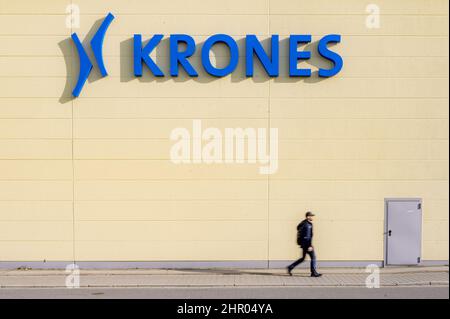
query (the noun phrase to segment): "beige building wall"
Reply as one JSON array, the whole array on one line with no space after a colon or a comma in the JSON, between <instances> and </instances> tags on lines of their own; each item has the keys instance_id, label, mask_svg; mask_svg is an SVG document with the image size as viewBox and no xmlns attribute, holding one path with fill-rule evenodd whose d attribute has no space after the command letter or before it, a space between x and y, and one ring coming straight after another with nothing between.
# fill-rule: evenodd
<instances>
[{"instance_id":1,"label":"beige building wall","mask_svg":"<svg viewBox=\"0 0 450 319\"><path fill-rule=\"evenodd\" d=\"M448 93L449 21L447 0L377 1L345 0L236 0L220 1L148 0L110 1L72 0L81 10L80 29L66 28L68 0L14 1L0 0L0 261L284 261L296 258L299 252L295 242L296 226L307 209L317 212L315 245L320 261L383 261L384 198L411 197L423 199L423 260L448 260L449 217L448 184ZM140 32L146 40L154 34L187 33L200 44L211 34L225 33L237 38L242 49L245 34L256 34L262 40L279 33L281 40L281 77L270 80L258 66L255 78L245 78L243 50L237 71L225 78L212 79L200 68L198 53L191 59L201 75L196 80L187 77L154 79L146 69L143 79L134 78L132 67L132 35ZM259 175L257 164L211 165L174 165L169 158L171 129L178 127L192 128L192 119L201 119L204 127L279 127L279 171L271 176ZM332 48L343 56L344 68L335 78L320 80L315 73L311 79L292 79L287 76L287 37L291 34L313 34L313 42L330 33L342 34L342 42ZM116 16L105 38L104 54L109 76L104 78L94 69L79 98L73 100L70 93L78 74L78 58L69 36L75 31L83 40L109 11ZM374 1L381 10L380 29L366 28L366 6ZM168 70L167 39L156 51L156 59L164 71ZM314 43L308 46L314 56L309 63L314 70L325 63L316 56ZM217 47L214 52L218 64L227 62L227 51Z\"/></svg>"}]
</instances>

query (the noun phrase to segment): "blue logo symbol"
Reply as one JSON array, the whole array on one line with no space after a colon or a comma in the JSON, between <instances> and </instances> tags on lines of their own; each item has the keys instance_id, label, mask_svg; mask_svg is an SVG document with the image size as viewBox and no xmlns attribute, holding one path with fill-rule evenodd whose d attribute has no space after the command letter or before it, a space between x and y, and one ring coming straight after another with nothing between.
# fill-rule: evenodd
<instances>
[{"instance_id":1,"label":"blue logo symbol","mask_svg":"<svg viewBox=\"0 0 450 319\"><path fill-rule=\"evenodd\" d=\"M103 55L103 42L106 32L114 17L110 12L105 18L101 25L93 37L90 42L91 47L102 77L107 76L107 72L104 64ZM80 64L79 77L76 85L72 92L73 97L78 97L93 67L93 65L90 60L81 42L76 33L73 33L71 36L74 42L78 52Z\"/></svg>"}]
</instances>

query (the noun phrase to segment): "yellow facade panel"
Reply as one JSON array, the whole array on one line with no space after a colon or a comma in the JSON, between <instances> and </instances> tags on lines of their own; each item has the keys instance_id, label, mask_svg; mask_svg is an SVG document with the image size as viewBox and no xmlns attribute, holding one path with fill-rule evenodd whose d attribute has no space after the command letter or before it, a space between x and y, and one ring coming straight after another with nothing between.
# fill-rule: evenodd
<instances>
[{"instance_id":1,"label":"yellow facade panel","mask_svg":"<svg viewBox=\"0 0 450 319\"><path fill-rule=\"evenodd\" d=\"M280 179L287 180L291 179L308 180L411 180L448 180L448 160L441 161L437 160L281 160L279 163L280 169L270 177L273 179Z\"/></svg>"},{"instance_id":2,"label":"yellow facade panel","mask_svg":"<svg viewBox=\"0 0 450 319\"><path fill-rule=\"evenodd\" d=\"M67 33L67 35L54 36L44 35L26 35L16 36L0 35L0 40L2 44L0 47L0 56L9 57L27 57L31 58L40 57L64 57L69 60L74 54L75 50L72 46ZM34 49L30 51L30 47Z\"/></svg>"},{"instance_id":3,"label":"yellow facade panel","mask_svg":"<svg viewBox=\"0 0 450 319\"><path fill-rule=\"evenodd\" d=\"M283 261L298 258L300 251L296 243L296 226L308 209L316 212L314 243L319 261L384 261L385 198L421 198L423 214L422 260L448 260L448 54L448 0L376 1L380 11L380 28L369 28L365 22L375 7L359 0L251 0L247 1L123 0L100 1L82 0L0 1L0 261ZM193 133L193 119L200 119L204 128L278 128L278 171L272 175L259 174L260 164L175 164L170 161L171 133L177 127ZM117 17L106 34L103 51L109 76L102 79L96 62L79 98L70 96L79 72L78 54L69 35L76 32L93 62L89 40L109 11ZM239 64L232 74L223 78L210 77L201 66L200 53L207 38L216 33L231 34L239 47ZM259 62L255 62L255 77L245 77L245 34L256 34L268 52L271 34L280 34L280 76L269 79ZM196 52L190 59L200 76L190 79L183 70L178 77L169 77L169 34L186 33L196 39ZM133 36L137 32L145 42L157 33L165 37L151 55L168 76L156 79L146 67L142 78L133 76ZM312 34L313 42L300 48L311 52L312 58L298 66L312 68L311 78L290 78L288 72L289 34ZM341 33L342 41L331 48L345 60L343 70L332 79L318 78L317 69L331 66L317 52L318 39L329 33ZM228 64L231 54L225 45L214 46L209 56L218 68ZM79 14L80 25L69 25L72 11L76 23Z\"/></svg>"},{"instance_id":4,"label":"yellow facade panel","mask_svg":"<svg viewBox=\"0 0 450 319\"><path fill-rule=\"evenodd\" d=\"M0 0L0 12L2 15L35 14L65 14L68 2L64 0L43 0L38 2L34 1L27 2L21 1L16 1Z\"/></svg>"},{"instance_id":5,"label":"yellow facade panel","mask_svg":"<svg viewBox=\"0 0 450 319\"><path fill-rule=\"evenodd\" d=\"M32 200L73 200L73 181L42 181L32 180L30 181L0 181L0 200L25 200L23 201Z\"/></svg>"},{"instance_id":6,"label":"yellow facade panel","mask_svg":"<svg viewBox=\"0 0 450 319\"><path fill-rule=\"evenodd\" d=\"M73 202L68 200L64 201L9 201L0 201L0 209L1 213L0 217L0 221L63 221L72 223L73 219Z\"/></svg>"},{"instance_id":7,"label":"yellow facade panel","mask_svg":"<svg viewBox=\"0 0 450 319\"><path fill-rule=\"evenodd\" d=\"M431 200L429 201L425 201L422 206L423 208L423 220L426 221L447 221L448 223L449 217L449 204L448 200Z\"/></svg>"},{"instance_id":8,"label":"yellow facade panel","mask_svg":"<svg viewBox=\"0 0 450 319\"><path fill-rule=\"evenodd\" d=\"M270 220L279 221L290 221L296 226L304 217L305 211L314 211L318 214L316 219L318 223L330 221L364 221L379 222L384 220L384 205L383 201L373 200L312 200L306 200L302 201L296 200L289 201L271 200L269 204L269 215Z\"/></svg>"},{"instance_id":9,"label":"yellow facade panel","mask_svg":"<svg viewBox=\"0 0 450 319\"><path fill-rule=\"evenodd\" d=\"M22 160L18 161L4 160L0 160L0 169L1 173L0 180L72 180L72 160Z\"/></svg>"},{"instance_id":10,"label":"yellow facade panel","mask_svg":"<svg viewBox=\"0 0 450 319\"><path fill-rule=\"evenodd\" d=\"M448 78L444 79L428 79L410 78L404 79L388 78L384 79L368 78L363 80L352 78L335 78L328 81L321 80L317 77L306 80L290 78L281 78L271 81L271 97L322 97L325 91L327 97L339 99L340 98L360 98L364 97L371 98L428 98L432 97L437 98L448 98Z\"/></svg>"},{"instance_id":11,"label":"yellow facade panel","mask_svg":"<svg viewBox=\"0 0 450 319\"><path fill-rule=\"evenodd\" d=\"M61 98L70 98L70 91L65 88L65 81L63 78L53 77L42 78L26 77L0 77L0 84L3 89L0 92L0 98L13 98L17 97L24 98L53 98L53 100ZM23 90L23 86L27 88L27 90Z\"/></svg>"},{"instance_id":12,"label":"yellow facade panel","mask_svg":"<svg viewBox=\"0 0 450 319\"><path fill-rule=\"evenodd\" d=\"M65 261L69 264L73 263L73 241L38 241L34 240L30 241L25 241L0 241L0 261L38 261L42 262L61 261Z\"/></svg>"},{"instance_id":13,"label":"yellow facade panel","mask_svg":"<svg viewBox=\"0 0 450 319\"><path fill-rule=\"evenodd\" d=\"M112 0L107 2L94 2L87 0L78 0L77 2L81 8L84 8L83 13L88 14L102 14L114 7L114 12L121 15L134 14L139 14L147 16L166 14L187 14L192 15L199 14L204 15L227 14L266 14L268 9L268 1L250 0L244 2L237 0L230 0L225 2L216 0L212 1L206 6L204 0L191 0L188 5L182 0L164 1L166 0L154 0L150 2L145 0L134 0L128 3L120 0Z\"/></svg>"},{"instance_id":14,"label":"yellow facade panel","mask_svg":"<svg viewBox=\"0 0 450 319\"><path fill-rule=\"evenodd\" d=\"M392 15L383 16L383 27L376 29L369 29L366 25L366 15L362 14L358 15L328 15L324 16L318 15L306 15L303 13L300 15L274 15L270 17L270 32L276 34L289 34L297 28L301 30L313 30L312 34L318 34L337 33L343 36L348 35L412 35L443 36L448 35L448 16L442 15L425 15L421 16L407 15L400 16ZM326 23L322 22L326 19Z\"/></svg>"},{"instance_id":15,"label":"yellow facade panel","mask_svg":"<svg viewBox=\"0 0 450 319\"><path fill-rule=\"evenodd\" d=\"M177 128L182 128L187 130L191 139L194 132L193 121L188 119L144 119L137 118L133 119L77 119L74 123L74 138L157 138L161 139L166 138L169 142L172 131ZM229 128L268 128L268 121L265 119L209 119L201 121L201 126L202 132L209 127L214 127L219 129L224 136L224 129ZM179 139L175 139L170 145Z\"/></svg>"},{"instance_id":16,"label":"yellow facade panel","mask_svg":"<svg viewBox=\"0 0 450 319\"><path fill-rule=\"evenodd\" d=\"M72 221L0 221L0 241L53 241L70 241L73 237L73 230Z\"/></svg>"},{"instance_id":17,"label":"yellow facade panel","mask_svg":"<svg viewBox=\"0 0 450 319\"><path fill-rule=\"evenodd\" d=\"M71 119L0 119L0 139L7 138L22 139L26 138L31 139L46 139L44 138L53 139L65 139L73 137L71 129L72 123Z\"/></svg>"},{"instance_id":18,"label":"yellow facade panel","mask_svg":"<svg viewBox=\"0 0 450 319\"><path fill-rule=\"evenodd\" d=\"M71 139L0 139L0 159L7 159L11 160L20 159L51 159L55 160L64 159L72 159L72 143Z\"/></svg>"},{"instance_id":19,"label":"yellow facade panel","mask_svg":"<svg viewBox=\"0 0 450 319\"><path fill-rule=\"evenodd\" d=\"M449 114L448 102L448 98L410 99L372 99L368 98L348 99L336 99L323 97L316 99L294 98L272 98L270 101L270 113L272 119L285 118L290 119L295 118L304 119L308 118L329 119L436 119L447 119Z\"/></svg>"},{"instance_id":20,"label":"yellow facade panel","mask_svg":"<svg viewBox=\"0 0 450 319\"><path fill-rule=\"evenodd\" d=\"M424 238L428 241L444 241L449 238L449 223L448 219L446 220L445 220L424 221L423 226Z\"/></svg>"},{"instance_id":21,"label":"yellow facade panel","mask_svg":"<svg viewBox=\"0 0 450 319\"><path fill-rule=\"evenodd\" d=\"M63 57L22 57L0 56L0 76L5 77L14 77L31 76L40 77L44 76L65 78L67 71L66 59ZM69 59L67 63L72 63Z\"/></svg>"},{"instance_id":22,"label":"yellow facade panel","mask_svg":"<svg viewBox=\"0 0 450 319\"><path fill-rule=\"evenodd\" d=\"M425 139L444 139L448 138L448 119L303 119L274 119L270 121L272 127L279 127L280 134L283 138L288 139L302 138L327 139L333 138L338 139ZM320 127L319 131L316 127Z\"/></svg>"},{"instance_id":23,"label":"yellow facade panel","mask_svg":"<svg viewBox=\"0 0 450 319\"><path fill-rule=\"evenodd\" d=\"M71 29L66 27L65 21L66 17L63 15L2 15L2 19L0 21L0 35L66 35L70 36Z\"/></svg>"},{"instance_id":24,"label":"yellow facade panel","mask_svg":"<svg viewBox=\"0 0 450 319\"><path fill-rule=\"evenodd\" d=\"M156 221L160 220L165 221L188 221L193 220L197 221L222 220L226 221L251 220L258 220L263 221L267 220L268 213L267 204L259 200L241 200L237 201L217 200L169 200L171 201L151 200L144 201L75 201L75 219L81 221L138 221L143 220Z\"/></svg>"},{"instance_id":25,"label":"yellow facade panel","mask_svg":"<svg viewBox=\"0 0 450 319\"><path fill-rule=\"evenodd\" d=\"M202 119L213 118L220 119L233 118L237 119L268 118L269 104L268 100L264 98L249 98L242 100L239 98L233 99L211 98L144 98L140 99L132 98L106 98L99 104L97 99L83 98L74 101L74 118L78 119L87 118L114 118L123 119L130 118L143 119L147 118L164 119Z\"/></svg>"},{"instance_id":26,"label":"yellow facade panel","mask_svg":"<svg viewBox=\"0 0 450 319\"><path fill-rule=\"evenodd\" d=\"M258 34L263 30L267 30L269 22L266 15L227 15L223 14L219 15L180 15L173 14L169 15L153 15L151 19L136 19L135 15L126 15L120 16L120 21L112 25L108 34L127 36L135 33L154 34L160 33L161 26L164 25L164 34L177 34L202 35L207 36L218 33L223 33L231 35L254 34ZM87 34L96 21L103 19L105 12L98 15L81 15L80 28L76 31L82 34Z\"/></svg>"},{"instance_id":27,"label":"yellow facade panel","mask_svg":"<svg viewBox=\"0 0 450 319\"><path fill-rule=\"evenodd\" d=\"M74 139L74 158L77 159L169 159L170 157L167 152L170 145L168 138L160 139L90 139Z\"/></svg>"},{"instance_id":28,"label":"yellow facade panel","mask_svg":"<svg viewBox=\"0 0 450 319\"><path fill-rule=\"evenodd\" d=\"M219 179L232 180L267 180L267 177L259 173L259 164L236 164L232 165L214 164L207 165L203 164L195 165L177 164L175 165L166 159L164 160L78 160L74 162L75 180L215 180Z\"/></svg>"},{"instance_id":29,"label":"yellow facade panel","mask_svg":"<svg viewBox=\"0 0 450 319\"><path fill-rule=\"evenodd\" d=\"M279 140L279 157L282 161L287 159L292 160L300 159L305 160L406 160L448 160L449 149L448 144L448 140L444 139L365 139L359 138L355 139L321 139L319 144L316 139L303 139Z\"/></svg>"},{"instance_id":30,"label":"yellow facade panel","mask_svg":"<svg viewBox=\"0 0 450 319\"><path fill-rule=\"evenodd\" d=\"M343 2L337 2L326 0L318 0L313 2L305 0L269 0L272 15L273 14L316 14L320 13L335 14L365 14L368 3L357 0L347 0ZM381 8L383 8L383 12L387 14L396 14L400 15L415 14L429 14L444 15L448 10L448 1L442 0L437 0L432 2L430 6L430 1L424 0L416 0L405 5L405 3L400 1L380 0L375 3Z\"/></svg>"},{"instance_id":31,"label":"yellow facade panel","mask_svg":"<svg viewBox=\"0 0 450 319\"><path fill-rule=\"evenodd\" d=\"M446 36L437 36L433 37L425 36L374 36L345 36L346 45L335 51L345 56L380 57L380 56L389 57L446 57L449 53L449 43ZM422 46L416 44L421 42Z\"/></svg>"},{"instance_id":32,"label":"yellow facade panel","mask_svg":"<svg viewBox=\"0 0 450 319\"><path fill-rule=\"evenodd\" d=\"M72 108L70 103L61 105L58 100L46 98L40 99L18 98L2 98L0 101L0 119L21 119L19 118L27 119L38 118L47 119L56 118L61 119L66 118L70 119L72 115Z\"/></svg>"},{"instance_id":33,"label":"yellow facade panel","mask_svg":"<svg viewBox=\"0 0 450 319\"><path fill-rule=\"evenodd\" d=\"M174 181L165 180L161 181L79 181L75 182L75 199L80 200L185 200L262 200L267 199L267 182L261 181L229 181L225 180L221 181L216 180L212 181Z\"/></svg>"},{"instance_id":34,"label":"yellow facade panel","mask_svg":"<svg viewBox=\"0 0 450 319\"><path fill-rule=\"evenodd\" d=\"M270 186L270 199L277 200L377 200L382 201L386 198L397 198L418 197L436 200L448 199L448 181L339 181L290 181L272 180Z\"/></svg>"},{"instance_id":35,"label":"yellow facade panel","mask_svg":"<svg viewBox=\"0 0 450 319\"><path fill-rule=\"evenodd\" d=\"M77 240L88 241L164 241L212 241L262 241L267 240L267 221L240 221L86 221L76 222L75 225ZM247 229L252 229L251 233Z\"/></svg>"},{"instance_id":36,"label":"yellow facade panel","mask_svg":"<svg viewBox=\"0 0 450 319\"><path fill-rule=\"evenodd\" d=\"M444 261L449 259L449 244L448 240L444 240L446 241L424 241L423 246L423 260L444 260Z\"/></svg>"},{"instance_id":37,"label":"yellow facade panel","mask_svg":"<svg viewBox=\"0 0 450 319\"><path fill-rule=\"evenodd\" d=\"M184 240L180 241L155 241L151 242L137 241L76 241L75 259L79 261L103 261L107 260L116 261L204 261L230 261L253 260L267 260L267 242L263 241L239 241L235 242L227 241L191 241Z\"/></svg>"},{"instance_id":38,"label":"yellow facade panel","mask_svg":"<svg viewBox=\"0 0 450 319\"><path fill-rule=\"evenodd\" d=\"M105 97L176 97L180 98L193 97L203 97L207 98L216 97L231 97L250 98L267 97L268 93L268 82L264 83L256 82L250 79L240 82L233 82L231 78L227 77L219 79L207 79L203 82L199 82L194 79L180 77L168 79L165 78L153 80L149 82L136 79L129 82L121 82L114 78L106 78L91 84L83 93L83 96L100 98ZM53 89L53 92L60 91ZM48 94L51 94L50 89Z\"/></svg>"}]
</instances>

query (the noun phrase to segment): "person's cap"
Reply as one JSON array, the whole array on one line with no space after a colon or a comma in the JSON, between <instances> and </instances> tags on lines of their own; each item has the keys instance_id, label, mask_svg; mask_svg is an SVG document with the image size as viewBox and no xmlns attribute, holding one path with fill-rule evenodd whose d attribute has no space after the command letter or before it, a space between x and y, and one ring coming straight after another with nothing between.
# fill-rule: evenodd
<instances>
[{"instance_id":1,"label":"person's cap","mask_svg":"<svg viewBox=\"0 0 450 319\"><path fill-rule=\"evenodd\" d=\"M316 215L309 211L306 213L306 217L314 216Z\"/></svg>"}]
</instances>

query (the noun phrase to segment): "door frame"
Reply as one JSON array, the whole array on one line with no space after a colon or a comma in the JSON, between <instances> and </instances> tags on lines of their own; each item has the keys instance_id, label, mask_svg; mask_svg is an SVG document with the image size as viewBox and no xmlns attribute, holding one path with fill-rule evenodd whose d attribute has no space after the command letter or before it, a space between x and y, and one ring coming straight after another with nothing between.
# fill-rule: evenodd
<instances>
[{"instance_id":1,"label":"door frame","mask_svg":"<svg viewBox=\"0 0 450 319\"><path fill-rule=\"evenodd\" d=\"M422 205L422 198L413 197L411 198L385 198L384 201L384 225L383 240L384 244L383 245L384 252L383 253L384 258L383 263L383 267L389 266L388 265L388 203L391 202L396 202L394 201L400 202L415 201ZM422 256L422 242L423 238L422 234L423 222L423 210L421 207L421 220L420 231L421 239L420 252L420 256Z\"/></svg>"}]
</instances>

